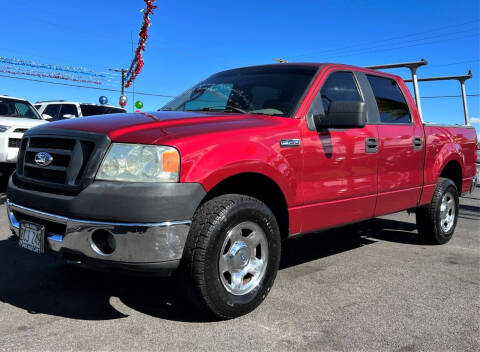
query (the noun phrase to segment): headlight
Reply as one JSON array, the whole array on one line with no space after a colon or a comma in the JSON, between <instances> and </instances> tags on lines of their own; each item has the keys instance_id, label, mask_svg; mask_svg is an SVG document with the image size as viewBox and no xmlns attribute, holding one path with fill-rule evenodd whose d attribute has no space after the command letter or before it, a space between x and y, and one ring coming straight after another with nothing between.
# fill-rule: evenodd
<instances>
[{"instance_id":1,"label":"headlight","mask_svg":"<svg viewBox=\"0 0 480 352\"><path fill-rule=\"evenodd\" d=\"M6 131L10 128L10 126L0 125L0 133L2 133Z\"/></svg>"},{"instance_id":2,"label":"headlight","mask_svg":"<svg viewBox=\"0 0 480 352\"><path fill-rule=\"evenodd\" d=\"M104 159L96 176L97 180L121 181L140 182L178 182L179 178L180 158L179 152L175 148L166 146L142 145L135 144L113 143Z\"/></svg>"}]
</instances>

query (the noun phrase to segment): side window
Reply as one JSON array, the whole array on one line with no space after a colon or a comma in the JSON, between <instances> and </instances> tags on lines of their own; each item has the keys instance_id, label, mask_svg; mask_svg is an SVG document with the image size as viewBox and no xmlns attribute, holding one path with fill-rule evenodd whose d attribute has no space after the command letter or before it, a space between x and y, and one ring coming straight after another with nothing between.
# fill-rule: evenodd
<instances>
[{"instance_id":1,"label":"side window","mask_svg":"<svg viewBox=\"0 0 480 352\"><path fill-rule=\"evenodd\" d=\"M65 117L65 115L73 115L73 117L79 117L78 116L78 111L76 105L72 104L62 104L61 107L59 117L60 115L60 119L71 118L72 118L72 116Z\"/></svg>"},{"instance_id":2,"label":"side window","mask_svg":"<svg viewBox=\"0 0 480 352\"><path fill-rule=\"evenodd\" d=\"M58 120L58 115L59 105L57 104L51 104L47 106L43 112L43 114L50 115L52 118L51 122L52 121Z\"/></svg>"},{"instance_id":3,"label":"side window","mask_svg":"<svg viewBox=\"0 0 480 352\"><path fill-rule=\"evenodd\" d=\"M362 101L358 88L352 73L348 72L338 71L340 72L335 72L328 77L326 81L323 85L320 91L321 96L324 110L327 113L331 102L336 101Z\"/></svg>"},{"instance_id":4,"label":"side window","mask_svg":"<svg viewBox=\"0 0 480 352\"><path fill-rule=\"evenodd\" d=\"M380 119L382 123L393 124L403 124L411 122L411 117L407 103L399 87L395 81L391 79L377 76L367 75L367 77L372 88L377 104L380 115Z\"/></svg>"}]
</instances>

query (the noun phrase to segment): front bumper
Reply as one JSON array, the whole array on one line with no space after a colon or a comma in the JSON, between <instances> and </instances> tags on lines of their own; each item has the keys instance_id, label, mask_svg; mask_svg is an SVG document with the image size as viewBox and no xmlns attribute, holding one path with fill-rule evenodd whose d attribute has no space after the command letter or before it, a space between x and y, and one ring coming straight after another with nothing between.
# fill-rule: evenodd
<instances>
[{"instance_id":1,"label":"front bumper","mask_svg":"<svg viewBox=\"0 0 480 352\"><path fill-rule=\"evenodd\" d=\"M80 220L36 210L7 201L7 210L11 230L18 238L20 221L28 221L45 226L45 252L59 255L73 263L101 269L116 269L140 272L154 272L167 275L178 267L181 258L191 222L190 220L162 222L156 223L127 223ZM102 246L97 244L99 231L110 236L110 245L113 239L112 251L101 251Z\"/></svg>"}]
</instances>

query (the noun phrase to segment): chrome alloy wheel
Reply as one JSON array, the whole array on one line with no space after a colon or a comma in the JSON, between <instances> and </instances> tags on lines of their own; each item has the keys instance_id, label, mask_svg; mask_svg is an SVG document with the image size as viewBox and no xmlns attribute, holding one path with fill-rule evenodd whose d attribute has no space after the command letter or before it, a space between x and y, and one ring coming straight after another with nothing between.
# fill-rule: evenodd
<instances>
[{"instance_id":1,"label":"chrome alloy wheel","mask_svg":"<svg viewBox=\"0 0 480 352\"><path fill-rule=\"evenodd\" d=\"M454 224L456 213L456 205L454 196L449 192L447 192L443 195L440 207L440 219L441 223L440 224L442 229L444 233L448 233L450 231Z\"/></svg>"},{"instance_id":2,"label":"chrome alloy wheel","mask_svg":"<svg viewBox=\"0 0 480 352\"><path fill-rule=\"evenodd\" d=\"M234 295L243 295L248 293L258 286L265 274L268 262L268 244L265 232L260 226L253 222L249 221L245 221L235 226L228 232L222 247L220 254L218 267L221 281L225 289L230 293Z\"/></svg>"}]
</instances>

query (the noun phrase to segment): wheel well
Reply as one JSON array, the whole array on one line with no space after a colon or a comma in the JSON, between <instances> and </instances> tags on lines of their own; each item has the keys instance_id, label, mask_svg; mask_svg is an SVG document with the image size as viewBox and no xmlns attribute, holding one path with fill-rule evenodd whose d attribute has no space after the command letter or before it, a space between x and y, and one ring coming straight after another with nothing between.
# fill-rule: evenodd
<instances>
[{"instance_id":1,"label":"wheel well","mask_svg":"<svg viewBox=\"0 0 480 352\"><path fill-rule=\"evenodd\" d=\"M278 185L273 180L266 176L254 173L242 173L230 177L222 181L209 191L202 203L217 196L225 194L241 194L250 196L260 200L266 204L271 209L274 214L279 226L282 239L288 237L289 231L289 220L288 209L286 201L282 191Z\"/></svg>"},{"instance_id":2,"label":"wheel well","mask_svg":"<svg viewBox=\"0 0 480 352\"><path fill-rule=\"evenodd\" d=\"M462 190L462 170L460 164L456 161L451 161L443 168L442 173L441 172L440 177L447 178L451 179L455 184L457 188L459 194L461 194Z\"/></svg>"}]
</instances>

